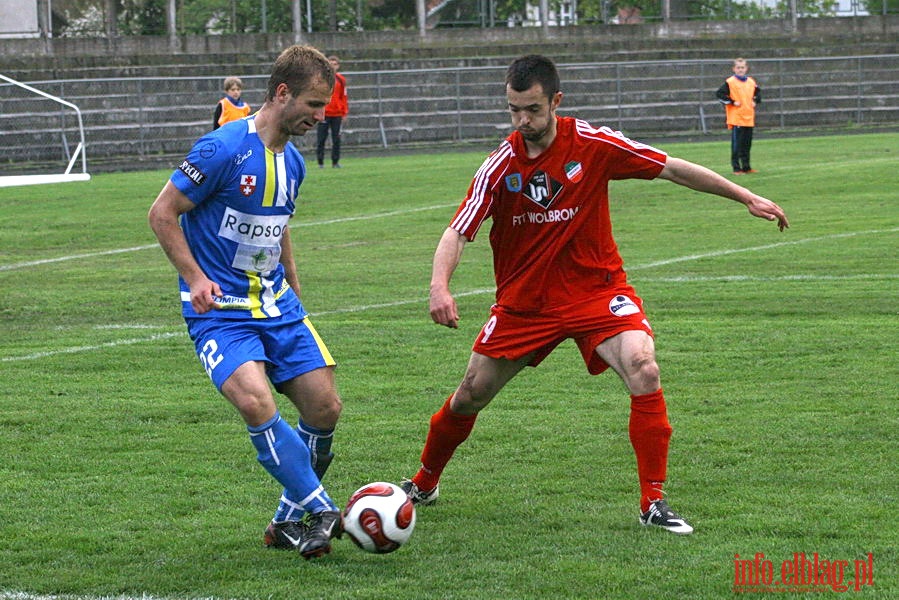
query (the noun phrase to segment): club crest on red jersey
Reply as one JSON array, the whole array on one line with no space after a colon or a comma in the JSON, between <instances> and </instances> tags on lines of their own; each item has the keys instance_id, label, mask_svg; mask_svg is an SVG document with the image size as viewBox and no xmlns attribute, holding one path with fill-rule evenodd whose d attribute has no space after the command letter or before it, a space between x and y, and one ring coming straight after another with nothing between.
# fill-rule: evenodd
<instances>
[{"instance_id":1,"label":"club crest on red jersey","mask_svg":"<svg viewBox=\"0 0 899 600\"><path fill-rule=\"evenodd\" d=\"M256 188L257 182L257 176L253 175L242 175L240 183L240 190L243 195L248 197L252 195Z\"/></svg>"},{"instance_id":2,"label":"club crest on red jersey","mask_svg":"<svg viewBox=\"0 0 899 600\"><path fill-rule=\"evenodd\" d=\"M536 171L531 177L523 192L524 196L544 208L548 208L563 189L563 185L559 182L551 178L548 174L543 171Z\"/></svg>"},{"instance_id":3,"label":"club crest on red jersey","mask_svg":"<svg viewBox=\"0 0 899 600\"><path fill-rule=\"evenodd\" d=\"M583 167L581 163L576 161L571 161L565 165L564 169L569 180L576 183L582 179L584 174Z\"/></svg>"},{"instance_id":4,"label":"club crest on red jersey","mask_svg":"<svg viewBox=\"0 0 899 600\"><path fill-rule=\"evenodd\" d=\"M507 189L511 192L516 193L521 191L522 187L522 177L520 173L514 173L506 176L505 181Z\"/></svg>"}]
</instances>

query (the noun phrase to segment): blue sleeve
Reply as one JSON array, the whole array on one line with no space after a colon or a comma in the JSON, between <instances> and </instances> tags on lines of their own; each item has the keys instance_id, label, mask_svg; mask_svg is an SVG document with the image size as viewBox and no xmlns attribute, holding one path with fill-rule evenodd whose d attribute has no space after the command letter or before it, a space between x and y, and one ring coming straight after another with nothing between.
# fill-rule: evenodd
<instances>
[{"instance_id":1,"label":"blue sleeve","mask_svg":"<svg viewBox=\"0 0 899 600\"><path fill-rule=\"evenodd\" d=\"M198 140L186 157L172 175L170 179L174 185L192 201L197 205L216 194L227 179L231 156L220 139L216 136L206 135Z\"/></svg>"}]
</instances>

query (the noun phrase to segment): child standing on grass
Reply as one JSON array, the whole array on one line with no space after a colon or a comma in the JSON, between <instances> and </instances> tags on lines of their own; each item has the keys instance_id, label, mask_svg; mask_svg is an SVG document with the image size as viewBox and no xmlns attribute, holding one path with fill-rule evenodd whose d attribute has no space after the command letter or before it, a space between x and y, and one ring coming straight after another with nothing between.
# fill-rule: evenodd
<instances>
[{"instance_id":1,"label":"child standing on grass","mask_svg":"<svg viewBox=\"0 0 899 600\"><path fill-rule=\"evenodd\" d=\"M250 114L251 107L241 99L243 85L240 77L226 77L223 83L223 89L226 95L217 104L214 112L213 121L213 131L226 123L240 119Z\"/></svg>"},{"instance_id":2,"label":"child standing on grass","mask_svg":"<svg viewBox=\"0 0 899 600\"><path fill-rule=\"evenodd\" d=\"M731 161L734 175L738 175L757 172L750 165L750 153L755 123L755 106L761 103L761 94L759 86L753 78L747 75L749 69L747 61L742 58L735 58L733 65L733 75L727 78L724 83L716 92L717 99L725 106L727 128L731 130Z\"/></svg>"}]
</instances>

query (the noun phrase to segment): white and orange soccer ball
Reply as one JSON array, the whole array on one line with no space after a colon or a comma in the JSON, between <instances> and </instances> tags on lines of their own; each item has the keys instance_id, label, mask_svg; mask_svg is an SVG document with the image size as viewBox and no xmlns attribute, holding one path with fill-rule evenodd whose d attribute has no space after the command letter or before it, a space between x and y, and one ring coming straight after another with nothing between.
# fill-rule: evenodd
<instances>
[{"instance_id":1,"label":"white and orange soccer ball","mask_svg":"<svg viewBox=\"0 0 899 600\"><path fill-rule=\"evenodd\" d=\"M361 487L352 494L343 511L344 530L356 545L368 552L382 554L392 552L407 542L413 532L416 520L416 513L414 505L404 491L397 485L385 482L373 482Z\"/></svg>"}]
</instances>

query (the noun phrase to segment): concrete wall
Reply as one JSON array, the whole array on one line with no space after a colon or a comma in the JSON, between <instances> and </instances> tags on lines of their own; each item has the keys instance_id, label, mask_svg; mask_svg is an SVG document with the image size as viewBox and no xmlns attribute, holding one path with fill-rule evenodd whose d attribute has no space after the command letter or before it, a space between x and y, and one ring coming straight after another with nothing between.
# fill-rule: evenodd
<instances>
[{"instance_id":1,"label":"concrete wall","mask_svg":"<svg viewBox=\"0 0 899 600\"><path fill-rule=\"evenodd\" d=\"M536 50L552 56L563 70L567 109L597 124L605 124L647 141L664 137L722 135L720 107L712 96L736 55L747 55L765 90L766 104L758 119L764 134L869 128L895 128L899 122L899 16L802 20L797 33L788 32L781 21L700 22L628 26L555 28L545 37L539 28L437 30L422 41L415 32L371 32L311 35L309 41L341 56L343 71L350 79L351 117L343 139L347 152L475 143L488 147L508 132L508 118L500 98L503 72L511 57ZM168 38L0 40L0 72L75 103L82 110L87 139L87 155L92 171L171 165L210 127L212 106L220 97L221 77L232 74L243 77L247 102L259 106L273 56L293 41L290 35L189 36L176 39L176 50L168 49ZM64 163L78 133L74 118L54 105L0 84L0 174L27 170L39 163Z\"/></svg>"},{"instance_id":2,"label":"concrete wall","mask_svg":"<svg viewBox=\"0 0 899 600\"><path fill-rule=\"evenodd\" d=\"M545 36L542 28L444 29L432 30L422 39L416 31L376 31L304 34L299 41L291 34L264 34L208 36L179 36L173 40L165 36L135 36L114 38L0 39L0 69L19 68L24 65L41 66L82 57L86 59L101 57L108 64L146 64L154 62L154 57L227 55L243 55L253 59L262 54L267 59L288 45L300 41L311 44L328 52L341 52L351 59L378 56L432 56L431 49L446 57L448 49L456 56L488 56L502 53L504 45L583 44L614 46L619 44L693 40L700 44L703 39L726 37L750 39L775 38L805 40L838 39L859 41L895 41L899 36L899 15L882 16L799 19L797 32L791 31L789 21L779 20L703 21L682 21L633 25L605 25L550 28Z\"/></svg>"},{"instance_id":3,"label":"concrete wall","mask_svg":"<svg viewBox=\"0 0 899 600\"><path fill-rule=\"evenodd\" d=\"M503 65L475 67L363 72L345 71L349 84L351 115L343 134L343 147L348 153L458 145L489 149L510 131L509 119L502 95ZM61 80L39 83L38 88L69 100L80 108L85 128L88 160L91 172L176 165L197 138L211 129L212 107L221 96L219 76L154 78L142 77ZM713 94L730 72L730 58L712 60L669 60L571 64L559 66L566 98L560 111L620 130L630 136L652 143L661 138L726 138L723 110ZM874 56L751 59L752 72L762 86L764 101L757 116L760 137L796 133L895 129L899 123L899 54ZM77 142L77 128L73 112L0 84L0 175L31 168L36 163L65 165L63 139L71 151ZM255 108L261 103L267 78L264 74L244 76L244 98ZM314 141L314 134L293 140L305 152Z\"/></svg>"}]
</instances>

